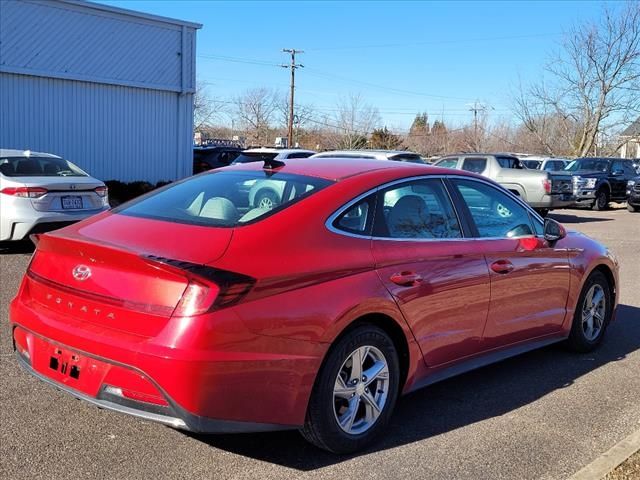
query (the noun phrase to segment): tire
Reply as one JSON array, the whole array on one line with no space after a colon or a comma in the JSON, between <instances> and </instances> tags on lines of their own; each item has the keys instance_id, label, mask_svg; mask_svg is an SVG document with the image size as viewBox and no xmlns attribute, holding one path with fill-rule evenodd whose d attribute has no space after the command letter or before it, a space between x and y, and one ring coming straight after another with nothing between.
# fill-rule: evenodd
<instances>
[{"instance_id":1,"label":"tire","mask_svg":"<svg viewBox=\"0 0 640 480\"><path fill-rule=\"evenodd\" d=\"M264 189L266 190L260 190L256 195L254 200L254 204L256 208L264 208L269 210L274 208L278 205L279 201L278 197L274 191Z\"/></svg>"},{"instance_id":2,"label":"tire","mask_svg":"<svg viewBox=\"0 0 640 480\"><path fill-rule=\"evenodd\" d=\"M536 212L543 218L544 218L548 215L549 211L549 209L535 209Z\"/></svg>"},{"instance_id":3,"label":"tire","mask_svg":"<svg viewBox=\"0 0 640 480\"><path fill-rule=\"evenodd\" d=\"M628 203L627 204L627 208L629 212L638 212L640 209L640 207L637 207Z\"/></svg>"},{"instance_id":4,"label":"tire","mask_svg":"<svg viewBox=\"0 0 640 480\"><path fill-rule=\"evenodd\" d=\"M608 191L604 188L602 188L597 191L595 200L591 208L595 211L602 211L607 209L610 201Z\"/></svg>"},{"instance_id":5,"label":"tire","mask_svg":"<svg viewBox=\"0 0 640 480\"><path fill-rule=\"evenodd\" d=\"M370 325L362 325L348 332L332 346L318 375L309 402L305 424L300 432L306 440L320 448L336 454L344 454L361 450L374 441L384 430L392 414L399 392L400 369L397 351L390 337L380 328ZM351 364L356 352L364 353L368 346L362 374L372 370L381 361L386 364L374 381L370 379L363 381L364 376L358 379L358 384L353 383ZM374 401L381 411L376 418L370 401ZM337 389L343 390L341 394L336 394ZM343 421L344 426L340 426L339 419ZM350 415L350 411L355 411L355 416Z\"/></svg>"},{"instance_id":6,"label":"tire","mask_svg":"<svg viewBox=\"0 0 640 480\"><path fill-rule=\"evenodd\" d=\"M570 334L566 342L566 344L570 350L581 353L589 352L595 349L602 341L611 318L612 312L612 296L611 287L607 279L603 273L596 271L589 276L582 290L577 303L575 311ZM605 304L595 310L599 311L600 317L591 315L592 329L590 335L587 322L585 322L585 313L594 302L590 301L589 297L591 293L595 297L601 290ZM595 330L599 323L599 328L597 334Z\"/></svg>"}]
</instances>

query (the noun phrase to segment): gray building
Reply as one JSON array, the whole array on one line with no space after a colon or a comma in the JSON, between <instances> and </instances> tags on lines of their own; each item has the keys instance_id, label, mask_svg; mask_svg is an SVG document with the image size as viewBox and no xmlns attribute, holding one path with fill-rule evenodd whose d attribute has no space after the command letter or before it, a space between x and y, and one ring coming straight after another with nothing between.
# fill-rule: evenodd
<instances>
[{"instance_id":1,"label":"gray building","mask_svg":"<svg viewBox=\"0 0 640 480\"><path fill-rule=\"evenodd\" d=\"M195 53L196 31L202 25L76 0L1 0L0 5L0 147L54 153L75 163L95 177L105 180L115 179L123 181L143 180L152 181L179 179L192 173L193 97L195 86Z\"/></svg>"}]
</instances>

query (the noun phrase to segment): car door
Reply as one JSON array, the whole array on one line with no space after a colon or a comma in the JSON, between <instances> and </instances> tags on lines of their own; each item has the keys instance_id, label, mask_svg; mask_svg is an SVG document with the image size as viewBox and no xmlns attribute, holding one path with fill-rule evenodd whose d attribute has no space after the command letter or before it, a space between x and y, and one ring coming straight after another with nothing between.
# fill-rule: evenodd
<instances>
[{"instance_id":1,"label":"car door","mask_svg":"<svg viewBox=\"0 0 640 480\"><path fill-rule=\"evenodd\" d=\"M542 239L543 224L530 210L506 192L496 186L478 179L457 178L451 180L462 207L468 217L477 239L476 250L483 252L488 266L491 283L491 298L487 323L483 335L484 348L489 349L558 332L565 319L570 279L570 266L566 249L555 248Z\"/></svg>"},{"instance_id":2,"label":"car door","mask_svg":"<svg viewBox=\"0 0 640 480\"><path fill-rule=\"evenodd\" d=\"M629 176L626 172L624 167L625 161L623 160L615 160L610 163L609 181L611 188L611 199L621 199L625 197L626 193L627 177Z\"/></svg>"},{"instance_id":3,"label":"car door","mask_svg":"<svg viewBox=\"0 0 640 480\"><path fill-rule=\"evenodd\" d=\"M376 203L372 249L377 271L382 282L393 296L415 335L428 365L433 366L449 362L478 352L481 346L481 338L488 312L490 296L489 272L482 252L477 251L474 241L463 238L464 229L457 217L442 178L421 178L395 184L379 191Z\"/></svg>"}]
</instances>

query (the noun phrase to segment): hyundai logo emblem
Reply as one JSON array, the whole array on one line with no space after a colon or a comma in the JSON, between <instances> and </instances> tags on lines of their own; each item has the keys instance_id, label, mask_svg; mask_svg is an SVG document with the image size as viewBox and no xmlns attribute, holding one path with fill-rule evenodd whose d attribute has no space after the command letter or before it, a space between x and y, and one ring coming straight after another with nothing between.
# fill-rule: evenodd
<instances>
[{"instance_id":1,"label":"hyundai logo emblem","mask_svg":"<svg viewBox=\"0 0 640 480\"><path fill-rule=\"evenodd\" d=\"M84 265L81 264L74 267L72 271L72 274L75 279L79 281L84 281L88 279L91 275L91 270L88 266Z\"/></svg>"}]
</instances>

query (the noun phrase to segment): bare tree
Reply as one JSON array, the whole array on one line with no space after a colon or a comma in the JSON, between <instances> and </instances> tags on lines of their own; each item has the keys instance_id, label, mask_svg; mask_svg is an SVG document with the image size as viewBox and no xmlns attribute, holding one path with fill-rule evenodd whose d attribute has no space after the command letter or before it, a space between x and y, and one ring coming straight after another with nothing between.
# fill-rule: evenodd
<instances>
[{"instance_id":1,"label":"bare tree","mask_svg":"<svg viewBox=\"0 0 640 480\"><path fill-rule=\"evenodd\" d=\"M226 111L226 104L211 96L207 90L206 85L197 81L193 101L193 115L194 131L202 131L212 127L217 120L219 120L219 115Z\"/></svg>"},{"instance_id":2,"label":"bare tree","mask_svg":"<svg viewBox=\"0 0 640 480\"><path fill-rule=\"evenodd\" d=\"M235 114L241 128L245 130L250 142L255 143L269 143L269 137L274 119L278 108L278 95L275 91L265 88L248 89L241 95L235 99Z\"/></svg>"},{"instance_id":3,"label":"bare tree","mask_svg":"<svg viewBox=\"0 0 640 480\"><path fill-rule=\"evenodd\" d=\"M360 94L352 94L343 98L338 102L336 112L332 117L327 118L326 123L333 131L333 135L330 141L331 148L344 149L361 149L366 147L367 137L372 130L381 122L380 116L378 110L365 102Z\"/></svg>"},{"instance_id":4,"label":"bare tree","mask_svg":"<svg viewBox=\"0 0 640 480\"><path fill-rule=\"evenodd\" d=\"M534 134L547 153L554 155L566 153L578 156L588 155L596 147L598 136L631 121L640 111L640 3L630 1L618 9L606 6L599 22L575 26L565 38L560 52L546 68L548 79L519 90L514 103L516 114L530 132Z\"/></svg>"}]
</instances>

